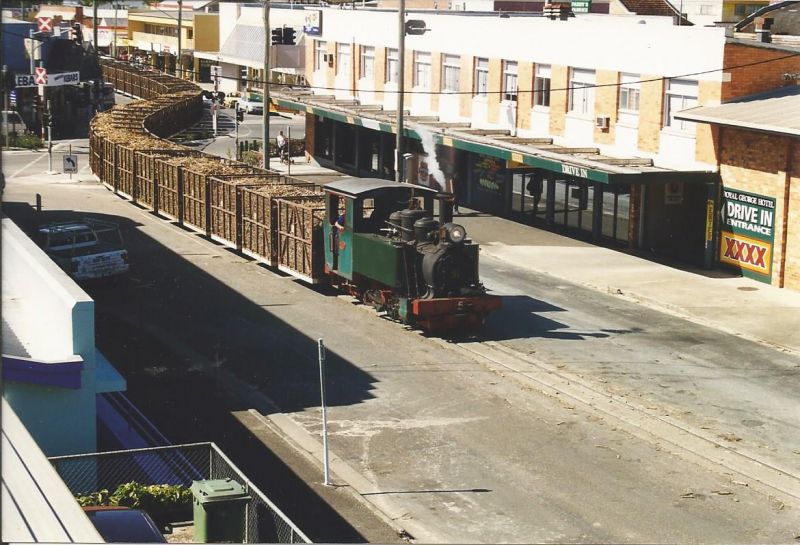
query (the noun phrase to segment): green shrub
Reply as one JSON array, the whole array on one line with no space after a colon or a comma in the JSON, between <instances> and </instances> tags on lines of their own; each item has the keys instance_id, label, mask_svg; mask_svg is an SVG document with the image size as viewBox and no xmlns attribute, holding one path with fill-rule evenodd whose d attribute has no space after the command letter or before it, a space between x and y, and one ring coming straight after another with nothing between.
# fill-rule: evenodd
<instances>
[{"instance_id":1,"label":"green shrub","mask_svg":"<svg viewBox=\"0 0 800 545\"><path fill-rule=\"evenodd\" d=\"M120 485L112 495L106 488L97 492L78 496L77 500L80 506L121 506L144 510L152 514L157 512L190 506L192 501L192 494L189 489L181 485L144 485L134 482L130 482Z\"/></svg>"},{"instance_id":2,"label":"green shrub","mask_svg":"<svg viewBox=\"0 0 800 545\"><path fill-rule=\"evenodd\" d=\"M244 151L241 156L241 161L251 166L257 167L261 167L263 158L262 153L257 151Z\"/></svg>"},{"instance_id":3,"label":"green shrub","mask_svg":"<svg viewBox=\"0 0 800 545\"><path fill-rule=\"evenodd\" d=\"M9 134L9 147L13 147L29 149L35 149L42 148L44 145L42 141L38 136L31 134L23 134L13 135Z\"/></svg>"}]
</instances>

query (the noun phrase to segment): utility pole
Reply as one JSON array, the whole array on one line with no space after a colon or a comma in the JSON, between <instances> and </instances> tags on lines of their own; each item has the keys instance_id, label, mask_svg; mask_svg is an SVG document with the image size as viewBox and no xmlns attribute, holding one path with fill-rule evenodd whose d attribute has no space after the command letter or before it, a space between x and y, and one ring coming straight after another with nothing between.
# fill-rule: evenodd
<instances>
[{"instance_id":1,"label":"utility pole","mask_svg":"<svg viewBox=\"0 0 800 545\"><path fill-rule=\"evenodd\" d=\"M9 111L8 100L9 89L5 85L7 77L8 69L7 65L2 65L3 86L3 98L4 102L2 115L6 118L2 119L3 137L4 146L9 149L8 130L8 125L10 120L7 112Z\"/></svg>"},{"instance_id":2,"label":"utility pole","mask_svg":"<svg viewBox=\"0 0 800 545\"><path fill-rule=\"evenodd\" d=\"M176 68L178 77L183 78L182 63L182 6L183 0L178 0L178 20L177 43L177 59Z\"/></svg>"},{"instance_id":3,"label":"utility pole","mask_svg":"<svg viewBox=\"0 0 800 545\"><path fill-rule=\"evenodd\" d=\"M98 0L94 0L93 3L93 46L95 53L95 57L98 58Z\"/></svg>"},{"instance_id":4,"label":"utility pole","mask_svg":"<svg viewBox=\"0 0 800 545\"><path fill-rule=\"evenodd\" d=\"M115 59L118 57L117 52L117 36L118 18L118 14L119 2L117 1L114 5L115 12L114 21L114 37L113 56Z\"/></svg>"},{"instance_id":5,"label":"utility pole","mask_svg":"<svg viewBox=\"0 0 800 545\"><path fill-rule=\"evenodd\" d=\"M270 124L270 104L269 79L270 61L269 63L271 34L270 27L270 7L269 0L264 0L263 19L264 17L264 46L263 87L263 168L268 171L270 167L270 160L269 156L270 148L269 144Z\"/></svg>"},{"instance_id":6,"label":"utility pole","mask_svg":"<svg viewBox=\"0 0 800 545\"><path fill-rule=\"evenodd\" d=\"M399 35L398 60L399 65L398 74L397 111L397 122L395 166L396 175L395 180L402 183L404 179L404 174L403 153L404 155L403 130L404 89L405 47L405 0L399 0L398 19L398 31Z\"/></svg>"}]
</instances>

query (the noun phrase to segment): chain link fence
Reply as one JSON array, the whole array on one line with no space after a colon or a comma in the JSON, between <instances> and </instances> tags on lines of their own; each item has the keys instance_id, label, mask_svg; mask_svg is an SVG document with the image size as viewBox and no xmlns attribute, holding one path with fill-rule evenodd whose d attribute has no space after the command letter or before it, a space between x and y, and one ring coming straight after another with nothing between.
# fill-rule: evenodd
<instances>
[{"instance_id":1,"label":"chain link fence","mask_svg":"<svg viewBox=\"0 0 800 545\"><path fill-rule=\"evenodd\" d=\"M240 483L250 497L246 508L245 543L312 543L309 539L235 466L214 443L200 443L194 444L56 457L49 459L73 495L87 495L104 489L113 493L119 485L131 482L147 485L159 484L182 485L189 488L193 481L230 478Z\"/></svg>"}]
</instances>

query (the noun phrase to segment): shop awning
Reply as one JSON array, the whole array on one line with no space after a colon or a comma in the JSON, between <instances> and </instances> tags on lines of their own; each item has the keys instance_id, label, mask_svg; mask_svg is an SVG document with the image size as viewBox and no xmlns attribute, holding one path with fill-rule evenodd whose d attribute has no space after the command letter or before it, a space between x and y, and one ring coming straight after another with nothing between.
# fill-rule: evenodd
<instances>
[{"instance_id":1,"label":"shop awning","mask_svg":"<svg viewBox=\"0 0 800 545\"><path fill-rule=\"evenodd\" d=\"M421 141L426 132L430 134L434 143L506 160L511 168L537 168L605 184L618 184L675 182L704 183L718 180L718 173L710 171L682 171L656 167L650 158L632 157L613 157L602 155L597 147L571 147L555 145L551 138L528 138L511 136L509 131L474 129L467 123L442 122L436 117L421 117L407 116L404 125L404 135ZM280 106L303 111L322 117L387 133L396 133L394 111L384 111L379 105L360 105L354 100L336 100L333 96L311 94L308 90L274 87L271 91L271 99Z\"/></svg>"},{"instance_id":2,"label":"shop awning","mask_svg":"<svg viewBox=\"0 0 800 545\"><path fill-rule=\"evenodd\" d=\"M777 90L738 99L721 105L700 107L685 110L675 114L678 119L777 134L800 136L800 85L791 85Z\"/></svg>"}]
</instances>

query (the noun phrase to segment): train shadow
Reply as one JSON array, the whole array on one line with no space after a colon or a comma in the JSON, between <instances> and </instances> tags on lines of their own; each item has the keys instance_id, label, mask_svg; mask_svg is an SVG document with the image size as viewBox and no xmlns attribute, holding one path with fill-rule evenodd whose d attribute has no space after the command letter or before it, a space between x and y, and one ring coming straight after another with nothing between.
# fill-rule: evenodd
<instances>
[{"instance_id":1,"label":"train shadow","mask_svg":"<svg viewBox=\"0 0 800 545\"><path fill-rule=\"evenodd\" d=\"M589 338L606 338L610 336L609 332L601 330L591 331L574 330L565 324L546 316L542 316L541 313L566 312L565 309L525 295L502 296L503 306L500 310L490 315L478 340L493 341L501 341L519 339L533 339L538 338L580 341Z\"/></svg>"}]
</instances>

